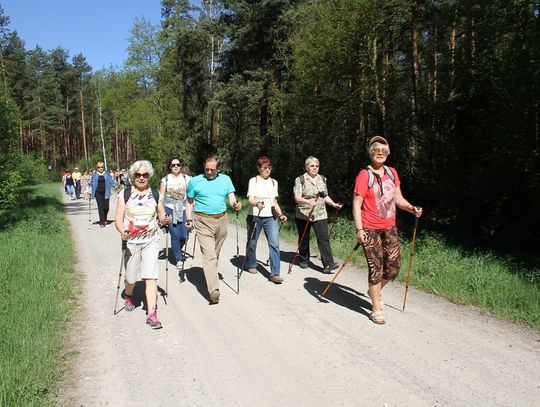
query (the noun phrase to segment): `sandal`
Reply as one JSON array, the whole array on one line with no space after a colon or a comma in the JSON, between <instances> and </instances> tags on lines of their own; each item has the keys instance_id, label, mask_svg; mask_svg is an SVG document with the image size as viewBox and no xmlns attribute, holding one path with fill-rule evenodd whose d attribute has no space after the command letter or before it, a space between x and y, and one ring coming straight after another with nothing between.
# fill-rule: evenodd
<instances>
[{"instance_id":1,"label":"sandal","mask_svg":"<svg viewBox=\"0 0 540 407\"><path fill-rule=\"evenodd\" d=\"M384 316L382 311L379 311L375 312L371 312L369 317L371 321L375 323L376 324L385 324L385 321Z\"/></svg>"}]
</instances>

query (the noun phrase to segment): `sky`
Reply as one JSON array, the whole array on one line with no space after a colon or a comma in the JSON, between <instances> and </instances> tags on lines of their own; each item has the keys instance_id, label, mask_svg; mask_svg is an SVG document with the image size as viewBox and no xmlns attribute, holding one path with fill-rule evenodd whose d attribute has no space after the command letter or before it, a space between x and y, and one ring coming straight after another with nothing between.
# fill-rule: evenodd
<instances>
[{"instance_id":1,"label":"sky","mask_svg":"<svg viewBox=\"0 0 540 407\"><path fill-rule=\"evenodd\" d=\"M127 57L128 40L131 36L130 31L137 17L149 20L154 24L159 24L161 9L160 0L0 0L5 15L10 18L9 31L16 31L19 37L24 41L26 50L32 50L37 45L48 51L60 46L69 52L69 61L74 56L81 53L86 57L86 61L95 71L105 68L114 67L121 68Z\"/></svg>"}]
</instances>

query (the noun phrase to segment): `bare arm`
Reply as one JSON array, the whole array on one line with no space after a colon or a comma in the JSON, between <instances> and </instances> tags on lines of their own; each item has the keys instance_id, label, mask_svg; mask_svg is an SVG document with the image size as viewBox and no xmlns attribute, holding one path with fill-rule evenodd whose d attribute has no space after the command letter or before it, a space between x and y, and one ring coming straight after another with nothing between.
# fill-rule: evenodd
<instances>
[{"instance_id":1,"label":"bare arm","mask_svg":"<svg viewBox=\"0 0 540 407\"><path fill-rule=\"evenodd\" d=\"M188 198L185 203L186 217L186 227L189 231L193 229L193 204L194 200Z\"/></svg>"},{"instance_id":2,"label":"bare arm","mask_svg":"<svg viewBox=\"0 0 540 407\"><path fill-rule=\"evenodd\" d=\"M236 198L234 192L232 192L228 194L228 198L229 204L233 209L237 211L241 210L242 206L241 202L236 200Z\"/></svg>"},{"instance_id":3,"label":"bare arm","mask_svg":"<svg viewBox=\"0 0 540 407\"><path fill-rule=\"evenodd\" d=\"M359 195L355 194L353 197L352 208L352 212L355 224L356 232L355 236L358 243L365 243L367 240L367 235L363 227L361 215L361 208L363 201L363 197Z\"/></svg>"},{"instance_id":4,"label":"bare arm","mask_svg":"<svg viewBox=\"0 0 540 407\"><path fill-rule=\"evenodd\" d=\"M325 203L335 208L339 208L340 209L342 208L342 204L340 203L336 203L331 199L329 195L327 195L324 199Z\"/></svg>"},{"instance_id":5,"label":"bare arm","mask_svg":"<svg viewBox=\"0 0 540 407\"><path fill-rule=\"evenodd\" d=\"M288 218L287 217L287 216L282 213L282 210L276 199L275 198L274 203L275 211L276 209L278 215L278 219L282 222L286 222Z\"/></svg>"}]
</instances>

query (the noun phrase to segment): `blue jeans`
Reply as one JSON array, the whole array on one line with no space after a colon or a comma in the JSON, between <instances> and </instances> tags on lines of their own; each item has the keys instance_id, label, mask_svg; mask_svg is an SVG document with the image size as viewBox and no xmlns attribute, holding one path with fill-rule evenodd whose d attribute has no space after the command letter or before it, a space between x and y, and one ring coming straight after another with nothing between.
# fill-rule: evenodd
<instances>
[{"instance_id":1,"label":"blue jeans","mask_svg":"<svg viewBox=\"0 0 540 407\"><path fill-rule=\"evenodd\" d=\"M69 196L73 198L75 193L74 185L72 185L66 184L66 191Z\"/></svg>"},{"instance_id":2,"label":"blue jeans","mask_svg":"<svg viewBox=\"0 0 540 407\"><path fill-rule=\"evenodd\" d=\"M261 230L264 230L269 245L270 261L271 276L278 276L280 273L280 262L279 239L279 232L278 221L273 217L260 217L249 215L247 217L248 241L251 236L254 225L256 225L254 237L250 242L247 252L247 261L246 259L247 268L256 268L257 264L256 257L256 249L257 243Z\"/></svg>"},{"instance_id":3,"label":"blue jeans","mask_svg":"<svg viewBox=\"0 0 540 407\"><path fill-rule=\"evenodd\" d=\"M182 262L184 259L181 251L187 240L188 235L187 230L185 226L186 220L186 215L184 210L183 215L183 222L174 224L172 222L168 224L168 230L170 235L172 252L173 252L173 262L175 265L179 262ZM172 208L165 207L166 214L172 216L173 212Z\"/></svg>"}]
</instances>

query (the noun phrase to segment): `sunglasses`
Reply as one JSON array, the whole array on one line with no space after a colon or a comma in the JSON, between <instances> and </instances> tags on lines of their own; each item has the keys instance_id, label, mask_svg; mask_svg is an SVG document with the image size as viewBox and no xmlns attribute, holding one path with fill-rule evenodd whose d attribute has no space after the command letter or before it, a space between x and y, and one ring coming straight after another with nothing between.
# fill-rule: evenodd
<instances>
[{"instance_id":1,"label":"sunglasses","mask_svg":"<svg viewBox=\"0 0 540 407\"><path fill-rule=\"evenodd\" d=\"M385 148L375 148L371 150L371 152L377 154L388 155L389 153L389 151Z\"/></svg>"},{"instance_id":2,"label":"sunglasses","mask_svg":"<svg viewBox=\"0 0 540 407\"><path fill-rule=\"evenodd\" d=\"M150 175L149 173L136 173L134 174L135 178L141 178L141 177L145 179L147 179L151 176Z\"/></svg>"},{"instance_id":3,"label":"sunglasses","mask_svg":"<svg viewBox=\"0 0 540 407\"><path fill-rule=\"evenodd\" d=\"M171 168L176 167L181 167L181 164L179 163L174 163L170 164L170 166Z\"/></svg>"}]
</instances>

